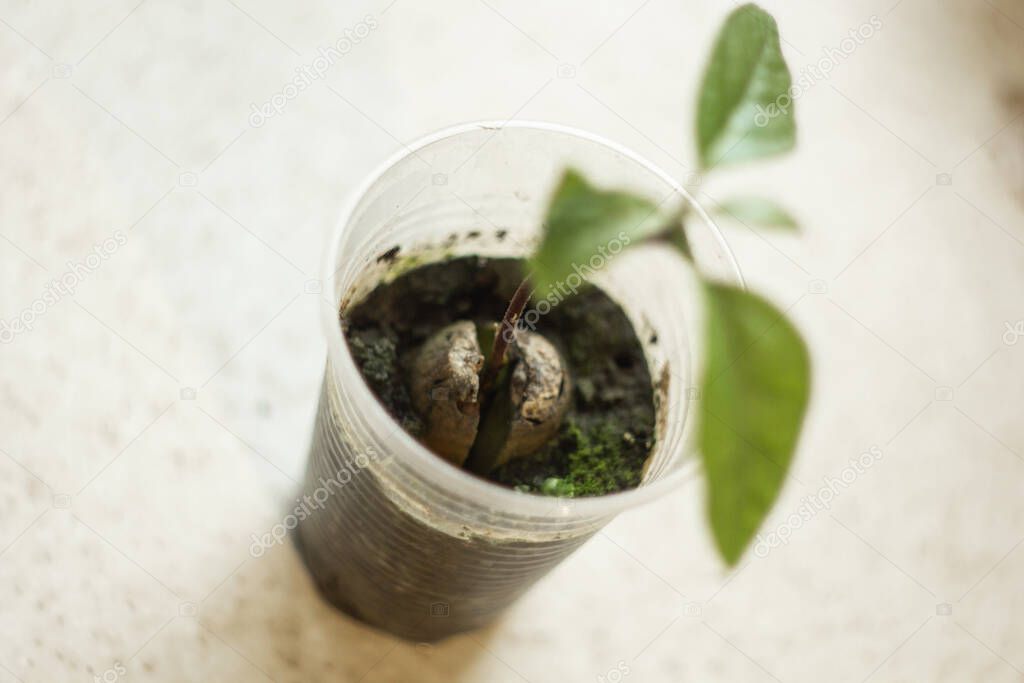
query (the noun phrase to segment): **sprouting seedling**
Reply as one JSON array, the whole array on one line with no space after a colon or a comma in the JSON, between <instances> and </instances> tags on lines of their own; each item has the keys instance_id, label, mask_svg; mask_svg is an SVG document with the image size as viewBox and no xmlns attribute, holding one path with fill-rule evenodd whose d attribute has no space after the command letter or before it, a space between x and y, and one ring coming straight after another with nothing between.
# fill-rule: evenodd
<instances>
[{"instance_id":1,"label":"sprouting seedling","mask_svg":"<svg viewBox=\"0 0 1024 683\"><path fill-rule=\"evenodd\" d=\"M785 315L764 298L736 286L716 281L698 272L705 295L707 357L700 383L698 444L708 487L709 522L719 551L730 566L737 562L777 498L793 455L809 396L810 364L805 343ZM779 108L791 85L791 77L781 52L775 19L758 7L749 3L731 12L717 38L700 88L696 124L697 150L702 174L728 164L776 155L792 149L796 138L792 104ZM674 246L690 266L696 268L686 233L685 208L664 210L649 199L623 191L596 188L579 171L568 169L556 187L546 217L543 238L529 262L529 282L521 285L502 322L502 330L512 330L532 288L543 293L572 274L574 264L586 262L613 238L628 246L658 240ZM793 217L770 200L758 197L737 197L720 202L716 211L742 221L796 228ZM485 383L491 383L504 358L504 344L496 340L485 364Z\"/></svg>"}]
</instances>

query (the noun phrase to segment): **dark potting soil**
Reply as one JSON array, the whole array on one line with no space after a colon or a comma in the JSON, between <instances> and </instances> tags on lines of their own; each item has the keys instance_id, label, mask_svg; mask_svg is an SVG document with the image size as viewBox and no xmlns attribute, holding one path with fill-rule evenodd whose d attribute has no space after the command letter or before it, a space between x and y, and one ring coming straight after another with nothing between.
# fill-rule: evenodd
<instances>
[{"instance_id":1,"label":"dark potting soil","mask_svg":"<svg viewBox=\"0 0 1024 683\"><path fill-rule=\"evenodd\" d=\"M535 330L556 344L568 364L574 387L571 405L557 437L535 454L509 462L487 476L493 481L526 492L563 496L600 495L638 486L654 438L655 412L650 374L637 335L623 310L599 288L587 285L567 298L554 291L547 297L554 306L538 318L524 313L524 320L537 319ZM351 351L367 383L392 416L413 436L420 435L424 426L412 407L406 379L419 346L434 332L458 319L482 323L500 321L511 295L522 278L522 262L517 259L493 259L471 256L413 267L375 288L367 297L340 316Z\"/></svg>"}]
</instances>

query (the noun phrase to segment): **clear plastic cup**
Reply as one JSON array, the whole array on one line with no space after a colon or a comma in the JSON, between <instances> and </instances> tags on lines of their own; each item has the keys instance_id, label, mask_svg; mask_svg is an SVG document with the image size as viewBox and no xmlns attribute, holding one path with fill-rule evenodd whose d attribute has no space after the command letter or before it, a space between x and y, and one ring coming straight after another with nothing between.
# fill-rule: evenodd
<instances>
[{"instance_id":1,"label":"clear plastic cup","mask_svg":"<svg viewBox=\"0 0 1024 683\"><path fill-rule=\"evenodd\" d=\"M481 122L450 128L422 139L386 163L356 193L344 213L325 260L323 321L328 341L328 358L304 489L315 505L298 525L297 543L320 591L333 605L372 625L408 639L430 641L484 625L618 513L658 497L680 485L695 470L692 412L701 339L700 290L692 271L666 246L642 246L616 255L593 280L624 308L639 334L656 388L656 442L639 488L600 497L562 499L522 493L482 480L432 454L394 421L364 382L342 334L338 315L383 281L393 265L381 256L400 246L399 256L417 255L424 262L457 255L526 256L537 242L549 195L565 167L574 166L600 186L630 189L663 203L665 209L689 204L688 235L700 269L723 280L742 282L734 258L709 216L671 176L634 153L591 134L552 124L524 122Z\"/></svg>"}]
</instances>

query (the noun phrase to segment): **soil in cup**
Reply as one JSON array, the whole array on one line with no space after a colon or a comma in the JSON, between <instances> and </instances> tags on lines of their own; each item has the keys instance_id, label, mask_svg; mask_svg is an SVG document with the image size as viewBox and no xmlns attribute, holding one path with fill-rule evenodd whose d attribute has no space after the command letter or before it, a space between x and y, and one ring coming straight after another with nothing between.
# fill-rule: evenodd
<instances>
[{"instance_id":1,"label":"soil in cup","mask_svg":"<svg viewBox=\"0 0 1024 683\"><path fill-rule=\"evenodd\" d=\"M560 292L535 292L532 304L523 317L529 328L543 335L559 349L574 383L570 407L557 436L533 455L513 460L488 474L490 481L524 492L573 497L601 495L638 486L655 437L654 390L642 346L632 325L622 308L599 287L584 283L574 295L566 296ZM432 333L458 320L470 320L478 324L498 321L523 274L522 260L466 256L424 265L392 258L393 276L375 288L366 298L340 313L347 341L364 379L393 418L414 437L423 433L424 424L413 408L409 390L410 369L417 351ZM545 298L550 306L536 304Z\"/></svg>"}]
</instances>

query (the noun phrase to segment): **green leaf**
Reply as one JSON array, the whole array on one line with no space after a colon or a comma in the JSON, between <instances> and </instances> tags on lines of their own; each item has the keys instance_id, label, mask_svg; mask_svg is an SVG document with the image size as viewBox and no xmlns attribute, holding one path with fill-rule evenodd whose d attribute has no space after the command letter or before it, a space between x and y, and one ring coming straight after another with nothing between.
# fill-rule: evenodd
<instances>
[{"instance_id":1,"label":"green leaf","mask_svg":"<svg viewBox=\"0 0 1024 683\"><path fill-rule=\"evenodd\" d=\"M739 196L726 199L718 205L715 213L721 215L728 216L745 224L755 224L765 226L798 230L799 226L796 220L787 210L771 200L755 196Z\"/></svg>"},{"instance_id":2,"label":"green leaf","mask_svg":"<svg viewBox=\"0 0 1024 683\"><path fill-rule=\"evenodd\" d=\"M646 199L626 192L601 190L593 186L577 171L569 169L565 173L555 191L548 209L543 237L529 264L532 281L540 297L546 296L549 286L565 282L572 275L585 279L631 242L652 234L661 227L656 205Z\"/></svg>"},{"instance_id":3,"label":"green leaf","mask_svg":"<svg viewBox=\"0 0 1024 683\"><path fill-rule=\"evenodd\" d=\"M779 494L795 448L808 399L810 382L810 365L807 349L797 330L773 305L756 295L726 284L706 284L708 327L708 359L701 385L699 443L707 479L710 523L718 549L727 563L734 566L756 533Z\"/></svg>"},{"instance_id":4,"label":"green leaf","mask_svg":"<svg viewBox=\"0 0 1024 683\"><path fill-rule=\"evenodd\" d=\"M772 16L754 4L740 6L730 14L718 36L700 88L697 117L697 136L699 157L703 168L769 156L787 151L795 145L795 125L792 100L788 91L793 81L780 49L777 26Z\"/></svg>"}]
</instances>

